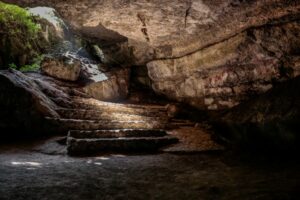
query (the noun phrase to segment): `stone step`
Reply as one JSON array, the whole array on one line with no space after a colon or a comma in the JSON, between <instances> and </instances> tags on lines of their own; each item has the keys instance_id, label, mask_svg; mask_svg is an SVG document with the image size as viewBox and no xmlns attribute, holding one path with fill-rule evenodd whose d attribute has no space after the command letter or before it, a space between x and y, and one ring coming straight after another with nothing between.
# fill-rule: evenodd
<instances>
[{"instance_id":1,"label":"stone step","mask_svg":"<svg viewBox=\"0 0 300 200\"><path fill-rule=\"evenodd\" d=\"M102 129L106 130L115 129L164 129L166 126L166 124L159 121L152 120L146 121L131 121L125 120L127 121L113 120L87 120L71 119L51 118L47 117L46 120L50 123L55 127L56 127L59 133L66 133L70 130L98 130Z\"/></svg>"},{"instance_id":2,"label":"stone step","mask_svg":"<svg viewBox=\"0 0 300 200\"><path fill-rule=\"evenodd\" d=\"M120 113L121 113L137 115L143 115L152 117L161 116L167 116L167 112L165 111L149 109L139 108L129 108L120 106L111 106L113 107L97 105L81 104L73 103L72 106L72 108L77 109L92 110L96 110L100 112Z\"/></svg>"},{"instance_id":3,"label":"stone step","mask_svg":"<svg viewBox=\"0 0 300 200\"><path fill-rule=\"evenodd\" d=\"M70 137L78 139L99 138L113 138L132 137L162 137L167 135L166 131L157 129L159 130L135 129L121 129L119 130L99 130L87 131L73 130L69 131L68 137Z\"/></svg>"},{"instance_id":4,"label":"stone step","mask_svg":"<svg viewBox=\"0 0 300 200\"><path fill-rule=\"evenodd\" d=\"M74 102L76 102L81 104L94 105L102 106L115 107L131 108L136 109L134 108L147 109L153 109L157 110L166 111L167 110L167 106L158 105L152 104L132 104L116 103L101 101L96 99L90 98L85 98L75 97L73 98Z\"/></svg>"},{"instance_id":5,"label":"stone step","mask_svg":"<svg viewBox=\"0 0 300 200\"><path fill-rule=\"evenodd\" d=\"M163 116L167 116L167 108L163 106L143 105L122 104L104 102L93 99L78 98L74 98L73 100L72 98L73 108L77 109L96 110L103 112L105 111L108 112L116 112L123 113L140 115L155 116L159 116L159 115Z\"/></svg>"},{"instance_id":6,"label":"stone step","mask_svg":"<svg viewBox=\"0 0 300 200\"><path fill-rule=\"evenodd\" d=\"M130 114L117 112L111 113L111 112L95 110L75 109L65 109L61 108L56 110L58 113L62 118L71 119L77 119L98 120L130 120L128 121L137 120L141 120L145 121L154 120L163 122L167 123L168 119L166 115L160 116L157 115L157 113L152 113L154 114L149 116L145 115L148 113L144 113L144 115Z\"/></svg>"},{"instance_id":7,"label":"stone step","mask_svg":"<svg viewBox=\"0 0 300 200\"><path fill-rule=\"evenodd\" d=\"M170 136L165 136L161 137L141 137L119 138L112 138L90 139L76 139L72 137L68 137L67 144L68 155L84 155L101 153L106 152L151 152L156 151L165 146L178 142L177 138Z\"/></svg>"}]
</instances>

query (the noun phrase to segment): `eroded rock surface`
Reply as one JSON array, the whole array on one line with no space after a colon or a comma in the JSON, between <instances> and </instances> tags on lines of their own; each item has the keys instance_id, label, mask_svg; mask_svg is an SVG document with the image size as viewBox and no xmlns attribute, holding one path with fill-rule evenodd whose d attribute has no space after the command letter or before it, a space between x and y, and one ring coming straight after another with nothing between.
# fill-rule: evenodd
<instances>
[{"instance_id":1,"label":"eroded rock surface","mask_svg":"<svg viewBox=\"0 0 300 200\"><path fill-rule=\"evenodd\" d=\"M279 0L251 1L222 0L218 1L197 0L139 1L100 1L88 0L79 1L69 0L65 1L7 0L7 2L16 3L26 6L46 5L55 7L62 17L70 23L74 30L95 42L103 49L104 54L116 62L131 63L138 65L147 65L153 83L152 87L156 92L178 101L182 101L201 109L219 110L233 107L252 96L266 91L273 87L273 82L287 77L285 73L290 71L295 76L298 72L294 64L287 64L299 54L299 34L300 2Z\"/></svg>"},{"instance_id":2,"label":"eroded rock surface","mask_svg":"<svg viewBox=\"0 0 300 200\"><path fill-rule=\"evenodd\" d=\"M140 150L151 151L155 151L164 146L178 141L176 138L167 135L163 130L169 128L169 119L167 106L155 105L142 105L110 103L97 100L93 98L87 98L90 94L85 93L86 86L79 82L73 82L57 79L38 73L24 73L14 70L0 71L0 89L1 93L0 98L0 130L2 134L0 138L6 138L10 136L35 136L35 134L39 134L43 136L47 134L66 134L72 130L81 130L81 139L72 134L68 139L69 154L94 153L111 150L115 151L136 151ZM93 86L97 95L111 95L110 90L117 89L113 95L120 95L128 90L114 87L124 87L121 82L110 89L106 88L98 91L99 87ZM107 81L115 80L119 81L123 80L122 78L112 77L122 74L128 80L128 69L111 72ZM106 87L110 85L103 80L102 87ZM157 132L164 132L164 136L157 135ZM124 133L124 139L120 139L120 133ZM88 135L93 132L92 136ZM100 82L94 84L100 84Z\"/></svg>"},{"instance_id":3,"label":"eroded rock surface","mask_svg":"<svg viewBox=\"0 0 300 200\"><path fill-rule=\"evenodd\" d=\"M247 1L225 0L211 2L206 0L168 0L163 2L159 0L149 1L144 0L140 1L125 1L121 0L113 1L106 0L102 1L89 0L77 1L73 0L61 1L52 0L48 1L32 0L6 0L6 2L17 3L26 6L30 6L45 5L55 7L62 16L77 30L81 30L88 27L96 27L100 24L105 28L116 32L128 38L129 42L134 41L132 47L138 47L143 44L147 46L151 47L147 52L155 50L153 57L157 58L176 57L181 57L233 36L249 28L263 25L270 22L283 21L280 19L296 18L299 11L299 1L285 1L281 0L277 1L268 0L264 1ZM92 30L90 34L94 34ZM145 57L145 54L140 57Z\"/></svg>"},{"instance_id":4,"label":"eroded rock surface","mask_svg":"<svg viewBox=\"0 0 300 200\"><path fill-rule=\"evenodd\" d=\"M102 62L107 64L124 65L147 66L152 88L157 93L174 100L186 103L203 110L221 110L234 107L262 93L266 93L277 84L299 77L300 43L300 1L270 0L261 1L257 0L249 1L225 0L212 1L204 0L128 1L120 0L113 1L107 0L100 1L88 0L77 1L73 0L60 1L54 0L45 1L31 0L7 0L6 2L15 3L25 6L53 6L74 30L88 41ZM91 96L99 99L110 100L120 91L127 92L126 78L120 76L103 81L97 81L82 89ZM256 100L251 105L246 104L252 109L257 103L267 108L274 105L279 106L276 99L272 102L270 101L277 93L267 93L268 98ZM240 127L246 127L245 132L250 133L252 129L247 129L248 119L242 118L249 115L247 108L242 105L238 109L243 113ZM232 115L228 114L222 119L227 122L238 121L238 112L233 109ZM265 121L254 121L255 127L263 127L266 134ZM293 99L287 97L287 102L282 102L284 106L293 107ZM285 117L277 117L274 124L285 123ZM292 120L298 118L298 111L296 108L290 116ZM62 121L63 123L77 125L77 121ZM263 118L269 119L273 114L265 113ZM122 86L119 91L114 86ZM60 100L65 106L69 103ZM282 91L287 88L279 87ZM92 122L92 126L99 127ZM244 132L243 128L238 132ZM283 132L279 128L279 134Z\"/></svg>"},{"instance_id":5,"label":"eroded rock surface","mask_svg":"<svg viewBox=\"0 0 300 200\"><path fill-rule=\"evenodd\" d=\"M79 61L75 61L73 60L69 62L63 58L57 59L46 57L43 61L41 67L42 72L50 76L64 80L71 81L76 81L79 77L81 69L81 64Z\"/></svg>"},{"instance_id":6,"label":"eroded rock surface","mask_svg":"<svg viewBox=\"0 0 300 200\"><path fill-rule=\"evenodd\" d=\"M43 130L45 123L43 120L43 116L54 117L59 117L58 113L55 110L57 106L54 102L49 99L41 90L39 86L34 80L27 76L15 70L5 71L1 70L0 73L0 88L1 92L0 99L0 105L1 109L0 116L0 127L2 135L0 137L5 137L7 133L13 135L15 131L20 135L24 134L23 136L28 132L34 133Z\"/></svg>"},{"instance_id":7,"label":"eroded rock surface","mask_svg":"<svg viewBox=\"0 0 300 200\"><path fill-rule=\"evenodd\" d=\"M90 82L88 85L83 88L83 91L87 94L96 99L106 101L118 101L126 98L128 94L129 88L129 70L127 69L117 69L111 72L103 73L105 80L97 81Z\"/></svg>"},{"instance_id":8,"label":"eroded rock surface","mask_svg":"<svg viewBox=\"0 0 300 200\"><path fill-rule=\"evenodd\" d=\"M293 78L299 75L299 67L297 64L300 42L298 35L300 28L300 22L293 22L277 25L271 25L246 31L225 41L206 48L184 57L175 59L153 61L148 64L149 75L153 82L153 89L157 92L165 95L171 98L185 102L202 109L207 108L211 110L230 108L236 105L254 95L266 92L273 87L273 83L289 78Z\"/></svg>"}]
</instances>

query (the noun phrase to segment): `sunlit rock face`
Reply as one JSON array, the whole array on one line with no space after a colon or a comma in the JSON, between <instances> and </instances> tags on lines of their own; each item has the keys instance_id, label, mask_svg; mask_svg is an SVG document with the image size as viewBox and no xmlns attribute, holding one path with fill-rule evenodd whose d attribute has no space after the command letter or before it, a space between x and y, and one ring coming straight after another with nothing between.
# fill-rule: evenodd
<instances>
[{"instance_id":1,"label":"sunlit rock face","mask_svg":"<svg viewBox=\"0 0 300 200\"><path fill-rule=\"evenodd\" d=\"M86 38L90 38L102 48L106 54L111 54L116 62L128 62L137 65L147 65L154 91L177 101L182 101L201 109L217 110L230 108L249 98L253 95L266 92L272 87L275 82L298 76L299 34L300 2L280 0L249 1L225 0L212 1L206 0L168 0L164 1L156 0L151 1L107 0L98 1L94 0L84 0L80 1L72 0L63 1L51 0L47 1L35 0L6 0L6 2L17 3L26 6L50 6L55 8L60 14L72 27L76 31Z\"/></svg>"},{"instance_id":2,"label":"sunlit rock face","mask_svg":"<svg viewBox=\"0 0 300 200\"><path fill-rule=\"evenodd\" d=\"M104 73L103 74L103 79L98 81L97 80L93 80L87 85L83 88L83 91L87 94L96 99L106 101L117 101L125 99L127 97L129 89L129 70L127 69L114 69L116 70Z\"/></svg>"},{"instance_id":3,"label":"sunlit rock face","mask_svg":"<svg viewBox=\"0 0 300 200\"><path fill-rule=\"evenodd\" d=\"M68 62L63 60L64 58L57 59L49 58L45 58L42 63L41 66L41 68L42 72L50 76L60 79L70 81L77 81L79 77L81 69L81 63L78 61Z\"/></svg>"},{"instance_id":4,"label":"sunlit rock face","mask_svg":"<svg viewBox=\"0 0 300 200\"><path fill-rule=\"evenodd\" d=\"M48 27L43 28L44 33L45 37L46 40L51 42L51 35L60 39L62 39L65 37L64 34L66 28L67 28L63 21L58 17L56 12L55 9L46 7L34 7L36 8L31 8L28 10L32 15L37 16L42 19L46 21L47 21L48 24L44 23L42 23L42 26L46 26L45 25ZM50 24L52 27L52 29L50 28L49 27Z\"/></svg>"},{"instance_id":5,"label":"sunlit rock face","mask_svg":"<svg viewBox=\"0 0 300 200\"><path fill-rule=\"evenodd\" d=\"M299 76L299 54L300 42L299 37L300 25L299 21L275 25L270 25L263 27L248 30L226 40L181 58L162 60L156 60L148 63L149 76L153 81L152 85L154 90L171 98L185 102L202 109L205 108L212 110L224 109L233 107L243 101L254 95L266 92L273 87L273 83Z\"/></svg>"}]
</instances>

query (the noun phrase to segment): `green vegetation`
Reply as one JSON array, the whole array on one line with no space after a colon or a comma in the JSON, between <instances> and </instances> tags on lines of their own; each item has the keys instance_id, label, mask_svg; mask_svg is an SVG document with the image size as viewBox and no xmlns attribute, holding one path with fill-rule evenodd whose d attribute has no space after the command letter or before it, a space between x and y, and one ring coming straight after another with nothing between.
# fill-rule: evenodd
<instances>
[{"instance_id":1,"label":"green vegetation","mask_svg":"<svg viewBox=\"0 0 300 200\"><path fill-rule=\"evenodd\" d=\"M25 9L18 6L4 3L0 1L0 48L0 68L13 68L20 69L20 65L23 70L31 69L35 69L37 67L34 58L38 57L41 53L41 26L37 22L38 18L33 16Z\"/></svg>"},{"instance_id":2,"label":"green vegetation","mask_svg":"<svg viewBox=\"0 0 300 200\"><path fill-rule=\"evenodd\" d=\"M19 68L15 65L17 64L12 63L10 65L9 63L9 68L13 69L17 69Z\"/></svg>"},{"instance_id":3,"label":"green vegetation","mask_svg":"<svg viewBox=\"0 0 300 200\"><path fill-rule=\"evenodd\" d=\"M22 31L26 31L22 33L24 34L28 34L32 37L36 37L41 28L39 24L37 24L33 21L33 17L27 10L15 5L7 4L0 1L0 23L10 26L11 24L12 26L17 24L22 25L24 29L23 30L17 30L13 29L16 27L12 27L12 29L8 29L9 32L13 34L20 34L21 32Z\"/></svg>"},{"instance_id":4,"label":"green vegetation","mask_svg":"<svg viewBox=\"0 0 300 200\"><path fill-rule=\"evenodd\" d=\"M41 55L39 56L34 59L33 60L33 64L29 65L25 65L20 68L20 71L26 72L27 71L36 71L40 69L41 63L44 57L45 56Z\"/></svg>"},{"instance_id":5,"label":"green vegetation","mask_svg":"<svg viewBox=\"0 0 300 200\"><path fill-rule=\"evenodd\" d=\"M17 69L23 72L32 71L36 71L40 69L40 66L42 61L44 57L44 55L41 55L39 56L34 59L33 58L33 63L29 65L26 65L19 67L14 63L9 64L9 68L13 69Z\"/></svg>"},{"instance_id":6,"label":"green vegetation","mask_svg":"<svg viewBox=\"0 0 300 200\"><path fill-rule=\"evenodd\" d=\"M37 71L40 67L40 65L38 65L35 63L31 65L26 65L21 67L19 70L23 72L30 71Z\"/></svg>"}]
</instances>

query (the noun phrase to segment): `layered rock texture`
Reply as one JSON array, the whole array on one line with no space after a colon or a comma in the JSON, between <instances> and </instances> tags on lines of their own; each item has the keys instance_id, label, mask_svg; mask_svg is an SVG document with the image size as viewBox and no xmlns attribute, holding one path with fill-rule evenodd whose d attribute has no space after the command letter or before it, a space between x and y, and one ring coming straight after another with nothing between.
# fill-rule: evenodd
<instances>
[{"instance_id":1,"label":"layered rock texture","mask_svg":"<svg viewBox=\"0 0 300 200\"><path fill-rule=\"evenodd\" d=\"M297 65L298 55L298 50L300 46L299 34L300 26L299 22L293 22L286 24L274 25L248 30L233 37L225 41L206 48L181 58L155 61L148 63L149 75L153 81L153 89L174 99L186 102L201 109L206 108L212 110L224 109L233 107L243 101L254 95L266 92L273 87L274 82L278 82L287 78L292 78L299 75L299 66Z\"/></svg>"},{"instance_id":2,"label":"layered rock texture","mask_svg":"<svg viewBox=\"0 0 300 200\"><path fill-rule=\"evenodd\" d=\"M106 101L118 101L123 100L127 97L129 90L129 70L127 69L118 69L118 68L109 72L103 73L104 79L105 80L98 81L96 80L92 81L82 89L87 94L96 99Z\"/></svg>"},{"instance_id":3,"label":"layered rock texture","mask_svg":"<svg viewBox=\"0 0 300 200\"><path fill-rule=\"evenodd\" d=\"M0 91L0 106L1 110L0 115L0 127L1 133L0 137L12 136L15 133L20 133L19 136L23 136L28 135L25 133L32 133L46 134L46 128L45 130L46 123L44 119L45 116L52 117L59 117L58 113L55 110L57 107L55 103L51 100L43 93L38 81L36 81L27 76L22 73L15 70L3 71L3 69L0 73L0 84L1 82ZM51 88L49 85L48 89L50 92Z\"/></svg>"},{"instance_id":4,"label":"layered rock texture","mask_svg":"<svg viewBox=\"0 0 300 200\"><path fill-rule=\"evenodd\" d=\"M6 138L10 136L31 136L37 134L43 135L50 134L65 134L69 133L68 144L68 149L70 154L74 154L97 153L105 151L155 151L164 146L178 142L176 138L168 135L165 129L169 128L170 124L176 126L177 122L172 124L171 118L168 115L168 107L159 105L144 105L122 104L109 103L90 98L84 92L83 86L79 83L60 80L45 76L39 73L28 73L24 74L15 70L0 71L0 106L1 110L0 115L0 138Z\"/></svg>"},{"instance_id":5,"label":"layered rock texture","mask_svg":"<svg viewBox=\"0 0 300 200\"><path fill-rule=\"evenodd\" d=\"M81 70L81 63L78 61L73 62L69 63L65 61L64 60L63 58L59 59L45 58L42 63L41 66L41 68L42 72L50 76L60 79L68 81L77 81L79 77Z\"/></svg>"},{"instance_id":6,"label":"layered rock texture","mask_svg":"<svg viewBox=\"0 0 300 200\"><path fill-rule=\"evenodd\" d=\"M93 65L84 69L89 75L90 83L84 87L75 83L64 83L44 77L34 75L39 81L39 87L53 102L68 110L54 109L61 117L51 117L47 119L64 132L70 129L88 130L130 128L139 129L163 129L168 122L150 119L154 111L147 112L143 109L111 104L117 121L93 111L96 107L100 109L107 104L91 99L88 104L82 96L109 101L127 96L129 83L129 73L126 68L141 66L141 70L135 70L137 76L135 81L151 87L156 93L176 101L185 103L202 110L228 111L215 125L222 131L228 130L232 135L237 129L237 140L244 137L249 141L253 132L262 137L270 138L278 136L278 141L287 141L287 146L300 139L297 135L298 129L294 128L299 121L299 94L295 89L300 84L298 78L300 71L300 1L272 0L219 0L215 1L203 0L143 0L139 1L119 0L84 0L80 1L74 0L59 1L55 0L6 0L6 2L18 4L22 6L47 6L54 7L63 19L71 26L75 33L87 41L87 45L104 65L111 66L123 66L124 70L117 71L107 75L107 80L98 74L89 73L100 66ZM137 122L122 122L123 115L117 109L124 110L130 115L138 113L144 119ZM48 83L54 83L55 87L49 87ZM95 122L93 117L101 115ZM147 69L145 74L143 69Z\"/></svg>"},{"instance_id":7,"label":"layered rock texture","mask_svg":"<svg viewBox=\"0 0 300 200\"><path fill-rule=\"evenodd\" d=\"M226 0L214 1L202 0L136 1L126 1L122 0L112 1L107 0L102 1L86 0L80 1L70 0L64 1L6 0L11 3L17 3L23 6L30 6L45 5L55 7L64 19L71 25L73 29L101 47L105 56L111 61L139 65L147 65L153 88L157 93L162 94L170 98L187 103L201 109L217 110L230 108L236 105L252 96L266 91L273 87L273 82L278 81L298 75L298 68L294 61L298 60L299 50L299 32L300 2L279 0L249 1Z\"/></svg>"}]
</instances>

